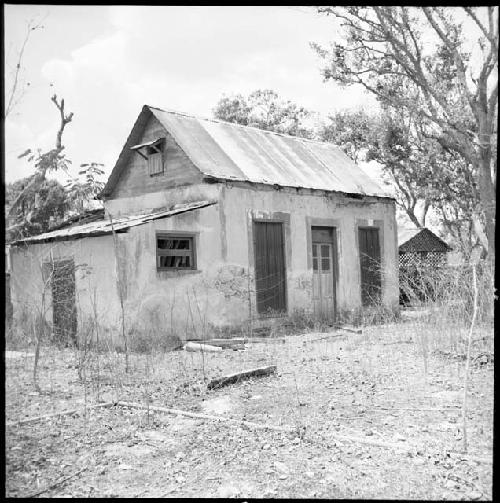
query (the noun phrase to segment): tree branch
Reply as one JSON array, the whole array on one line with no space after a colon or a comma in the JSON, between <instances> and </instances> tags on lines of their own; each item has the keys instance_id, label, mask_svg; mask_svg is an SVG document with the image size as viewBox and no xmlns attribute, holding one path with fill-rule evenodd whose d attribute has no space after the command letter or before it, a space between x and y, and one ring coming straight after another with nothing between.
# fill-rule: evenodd
<instances>
[{"instance_id":1,"label":"tree branch","mask_svg":"<svg viewBox=\"0 0 500 503\"><path fill-rule=\"evenodd\" d=\"M481 30L490 43L492 44L495 51L498 52L498 47L494 36L491 35L478 18L474 12L471 7L463 7L463 8ZM490 22L490 30L492 25L491 14L491 10L489 10L493 8L488 7L488 14Z\"/></svg>"},{"instance_id":2,"label":"tree branch","mask_svg":"<svg viewBox=\"0 0 500 503\"><path fill-rule=\"evenodd\" d=\"M72 120L73 116L73 112L65 116L64 109L65 104L63 99L61 99L60 104L57 100L56 94L54 94L51 99L51 100L59 110L61 119L60 126L56 138L56 149L60 151L63 149L62 142L62 136L65 126Z\"/></svg>"},{"instance_id":3,"label":"tree branch","mask_svg":"<svg viewBox=\"0 0 500 503\"><path fill-rule=\"evenodd\" d=\"M42 27L41 24L37 24L33 25L33 20L28 21L27 31L24 40L19 53L15 69L14 80L8 101L7 107L4 112L4 120L6 119L13 109L16 103L15 98L18 86L19 77L20 71L25 49L31 34L31 32Z\"/></svg>"},{"instance_id":4,"label":"tree branch","mask_svg":"<svg viewBox=\"0 0 500 503\"><path fill-rule=\"evenodd\" d=\"M423 11L429 22L445 45L455 56L455 62L457 66L458 74L466 96L472 111L476 115L477 113L475 99L469 91L467 86L466 77L466 72L463 60L455 45L451 43L449 39L435 20L433 16L430 8L424 6Z\"/></svg>"}]
</instances>

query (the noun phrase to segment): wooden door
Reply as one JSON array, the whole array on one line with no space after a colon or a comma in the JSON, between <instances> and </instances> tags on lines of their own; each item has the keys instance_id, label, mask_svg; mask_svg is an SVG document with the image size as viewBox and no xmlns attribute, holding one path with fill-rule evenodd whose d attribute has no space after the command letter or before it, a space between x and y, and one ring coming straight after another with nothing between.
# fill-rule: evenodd
<instances>
[{"instance_id":1,"label":"wooden door","mask_svg":"<svg viewBox=\"0 0 500 503\"><path fill-rule=\"evenodd\" d=\"M254 222L255 275L257 310L259 314L272 314L276 312L282 312L286 311L286 274L284 244L283 233L283 227L281 222Z\"/></svg>"},{"instance_id":2,"label":"wooden door","mask_svg":"<svg viewBox=\"0 0 500 503\"><path fill-rule=\"evenodd\" d=\"M313 306L315 318L329 322L334 322L336 315L336 262L335 229L326 227L312 227L312 251L313 273Z\"/></svg>"},{"instance_id":3,"label":"wooden door","mask_svg":"<svg viewBox=\"0 0 500 503\"><path fill-rule=\"evenodd\" d=\"M52 296L53 322L53 332L55 340L61 343L68 344L76 344L77 321L75 297L75 268L73 259L62 259L54 261L51 265L53 266L51 282Z\"/></svg>"},{"instance_id":4,"label":"wooden door","mask_svg":"<svg viewBox=\"0 0 500 503\"><path fill-rule=\"evenodd\" d=\"M360 227L358 231L361 278L361 290L362 306L368 306L380 303L381 293L380 249L379 236L379 228L364 228Z\"/></svg>"}]
</instances>

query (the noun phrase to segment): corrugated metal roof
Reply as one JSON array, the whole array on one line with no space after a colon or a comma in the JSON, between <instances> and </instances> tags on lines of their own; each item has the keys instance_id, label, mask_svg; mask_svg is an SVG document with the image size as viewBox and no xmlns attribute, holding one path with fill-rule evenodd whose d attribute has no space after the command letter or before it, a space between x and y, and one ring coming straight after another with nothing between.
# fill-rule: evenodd
<instances>
[{"instance_id":1,"label":"corrugated metal roof","mask_svg":"<svg viewBox=\"0 0 500 503\"><path fill-rule=\"evenodd\" d=\"M415 228L407 227L407 228L398 228L398 245L400 253L433 251L444 252L451 250L451 247L428 228Z\"/></svg>"},{"instance_id":2,"label":"corrugated metal roof","mask_svg":"<svg viewBox=\"0 0 500 503\"><path fill-rule=\"evenodd\" d=\"M221 121L190 116L176 112L149 107L153 114L172 136L203 174L216 178L238 180L292 187L307 188L384 197L391 197L388 193L366 174L345 154L337 147L330 143L315 141Z\"/></svg>"},{"instance_id":3,"label":"corrugated metal roof","mask_svg":"<svg viewBox=\"0 0 500 503\"><path fill-rule=\"evenodd\" d=\"M393 197L337 147L330 143L315 141L216 120L196 117L173 111L167 111L145 105L130 136L137 136L135 129L144 123L144 112L149 111L161 123L195 165L205 176L217 179L243 181L299 188L306 188L389 198ZM102 194L110 194L128 157L123 151ZM126 143L124 150L129 147Z\"/></svg>"},{"instance_id":4,"label":"corrugated metal roof","mask_svg":"<svg viewBox=\"0 0 500 503\"><path fill-rule=\"evenodd\" d=\"M217 201L210 201L205 200L184 204L175 205L173 208L158 210L154 212L136 215L131 215L115 219L111 222L109 219L97 221L49 232L15 241L11 245L17 245L60 240L65 240L83 237L109 234L113 232L120 232L132 227L143 224L149 221L167 217L217 204Z\"/></svg>"}]
</instances>

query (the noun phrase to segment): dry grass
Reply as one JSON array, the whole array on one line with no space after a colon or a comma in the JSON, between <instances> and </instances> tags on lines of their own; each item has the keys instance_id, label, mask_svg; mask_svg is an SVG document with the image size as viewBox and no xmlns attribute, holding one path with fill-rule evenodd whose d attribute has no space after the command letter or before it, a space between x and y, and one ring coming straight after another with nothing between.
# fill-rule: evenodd
<instances>
[{"instance_id":1,"label":"dry grass","mask_svg":"<svg viewBox=\"0 0 500 503\"><path fill-rule=\"evenodd\" d=\"M6 341L8 349L24 349L18 358L6 359L6 418L7 496L20 497L43 491L45 495L95 496L274 497L457 499L491 499L492 463L473 460L492 457L493 373L492 275L486 266L479 269L479 316L473 334L467 417L468 456L461 456L463 433L461 417L467 339L473 301L469 270L448 269L401 280L415 306L402 312L400 317L380 306L359 314L358 323L365 325L362 334L335 333L333 338L305 312L296 312L289 321L288 334L285 344L272 340L284 334L284 327L274 326L267 344L249 344L244 351L225 350L219 353L164 352L179 343L174 337L154 330L154 324L128 334L129 362L107 342L95 319L81 325L78 348L57 348L46 339L41 349L38 376L39 391L34 391L32 380L33 358L34 328L14 326ZM221 413L229 418L294 427L298 437L152 413L147 404L199 412L222 405ZM207 381L223 374L270 364L278 365L278 375L249 381L208 392ZM81 414L10 427L10 422L72 408L81 409ZM144 403L146 410L129 410L122 408L88 409L100 400ZM339 439L339 435L381 441L387 448Z\"/></svg>"},{"instance_id":2,"label":"dry grass","mask_svg":"<svg viewBox=\"0 0 500 503\"><path fill-rule=\"evenodd\" d=\"M200 412L216 398L231 404L224 414L235 419L298 427L306 432L303 441L284 434L224 426L220 424L120 408L88 411L86 420L83 415L6 428L7 496L27 496L64 475L88 466L85 471L45 494L49 495L96 496L213 496L272 497L421 498L430 499L491 498L492 465L452 456L461 449L460 413L464 362L430 350L442 335L428 328L427 372L424 368L419 334L425 323L420 319L365 328L362 335L353 334L314 341L315 333L287 337L287 343L250 344L245 351L200 354L183 352L130 354L129 373L125 373L123 356L111 351L93 354L87 361L85 383L78 378L78 358L73 350L43 350L39 373L41 394L33 394L30 382L31 357L7 360L6 407L8 421L74 407L82 408L96 402L98 389L102 400L117 399ZM493 365L476 363L472 365L469 419L470 456L492 457ZM207 392L206 381L221 374L275 362L279 372L275 377L254 380ZM337 440L339 433L400 445L402 451ZM493 334L481 326L475 336L491 339ZM482 349L476 346L472 356Z\"/></svg>"}]
</instances>

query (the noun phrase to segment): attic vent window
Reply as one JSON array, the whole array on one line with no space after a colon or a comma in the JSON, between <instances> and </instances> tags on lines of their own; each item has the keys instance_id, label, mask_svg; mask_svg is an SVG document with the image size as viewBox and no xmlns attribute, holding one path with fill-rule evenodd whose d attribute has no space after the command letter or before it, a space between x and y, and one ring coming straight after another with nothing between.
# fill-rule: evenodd
<instances>
[{"instance_id":1,"label":"attic vent window","mask_svg":"<svg viewBox=\"0 0 500 503\"><path fill-rule=\"evenodd\" d=\"M150 176L161 175L164 171L164 138L158 138L158 139L131 147L131 149L136 151L148 162L148 172Z\"/></svg>"}]
</instances>

